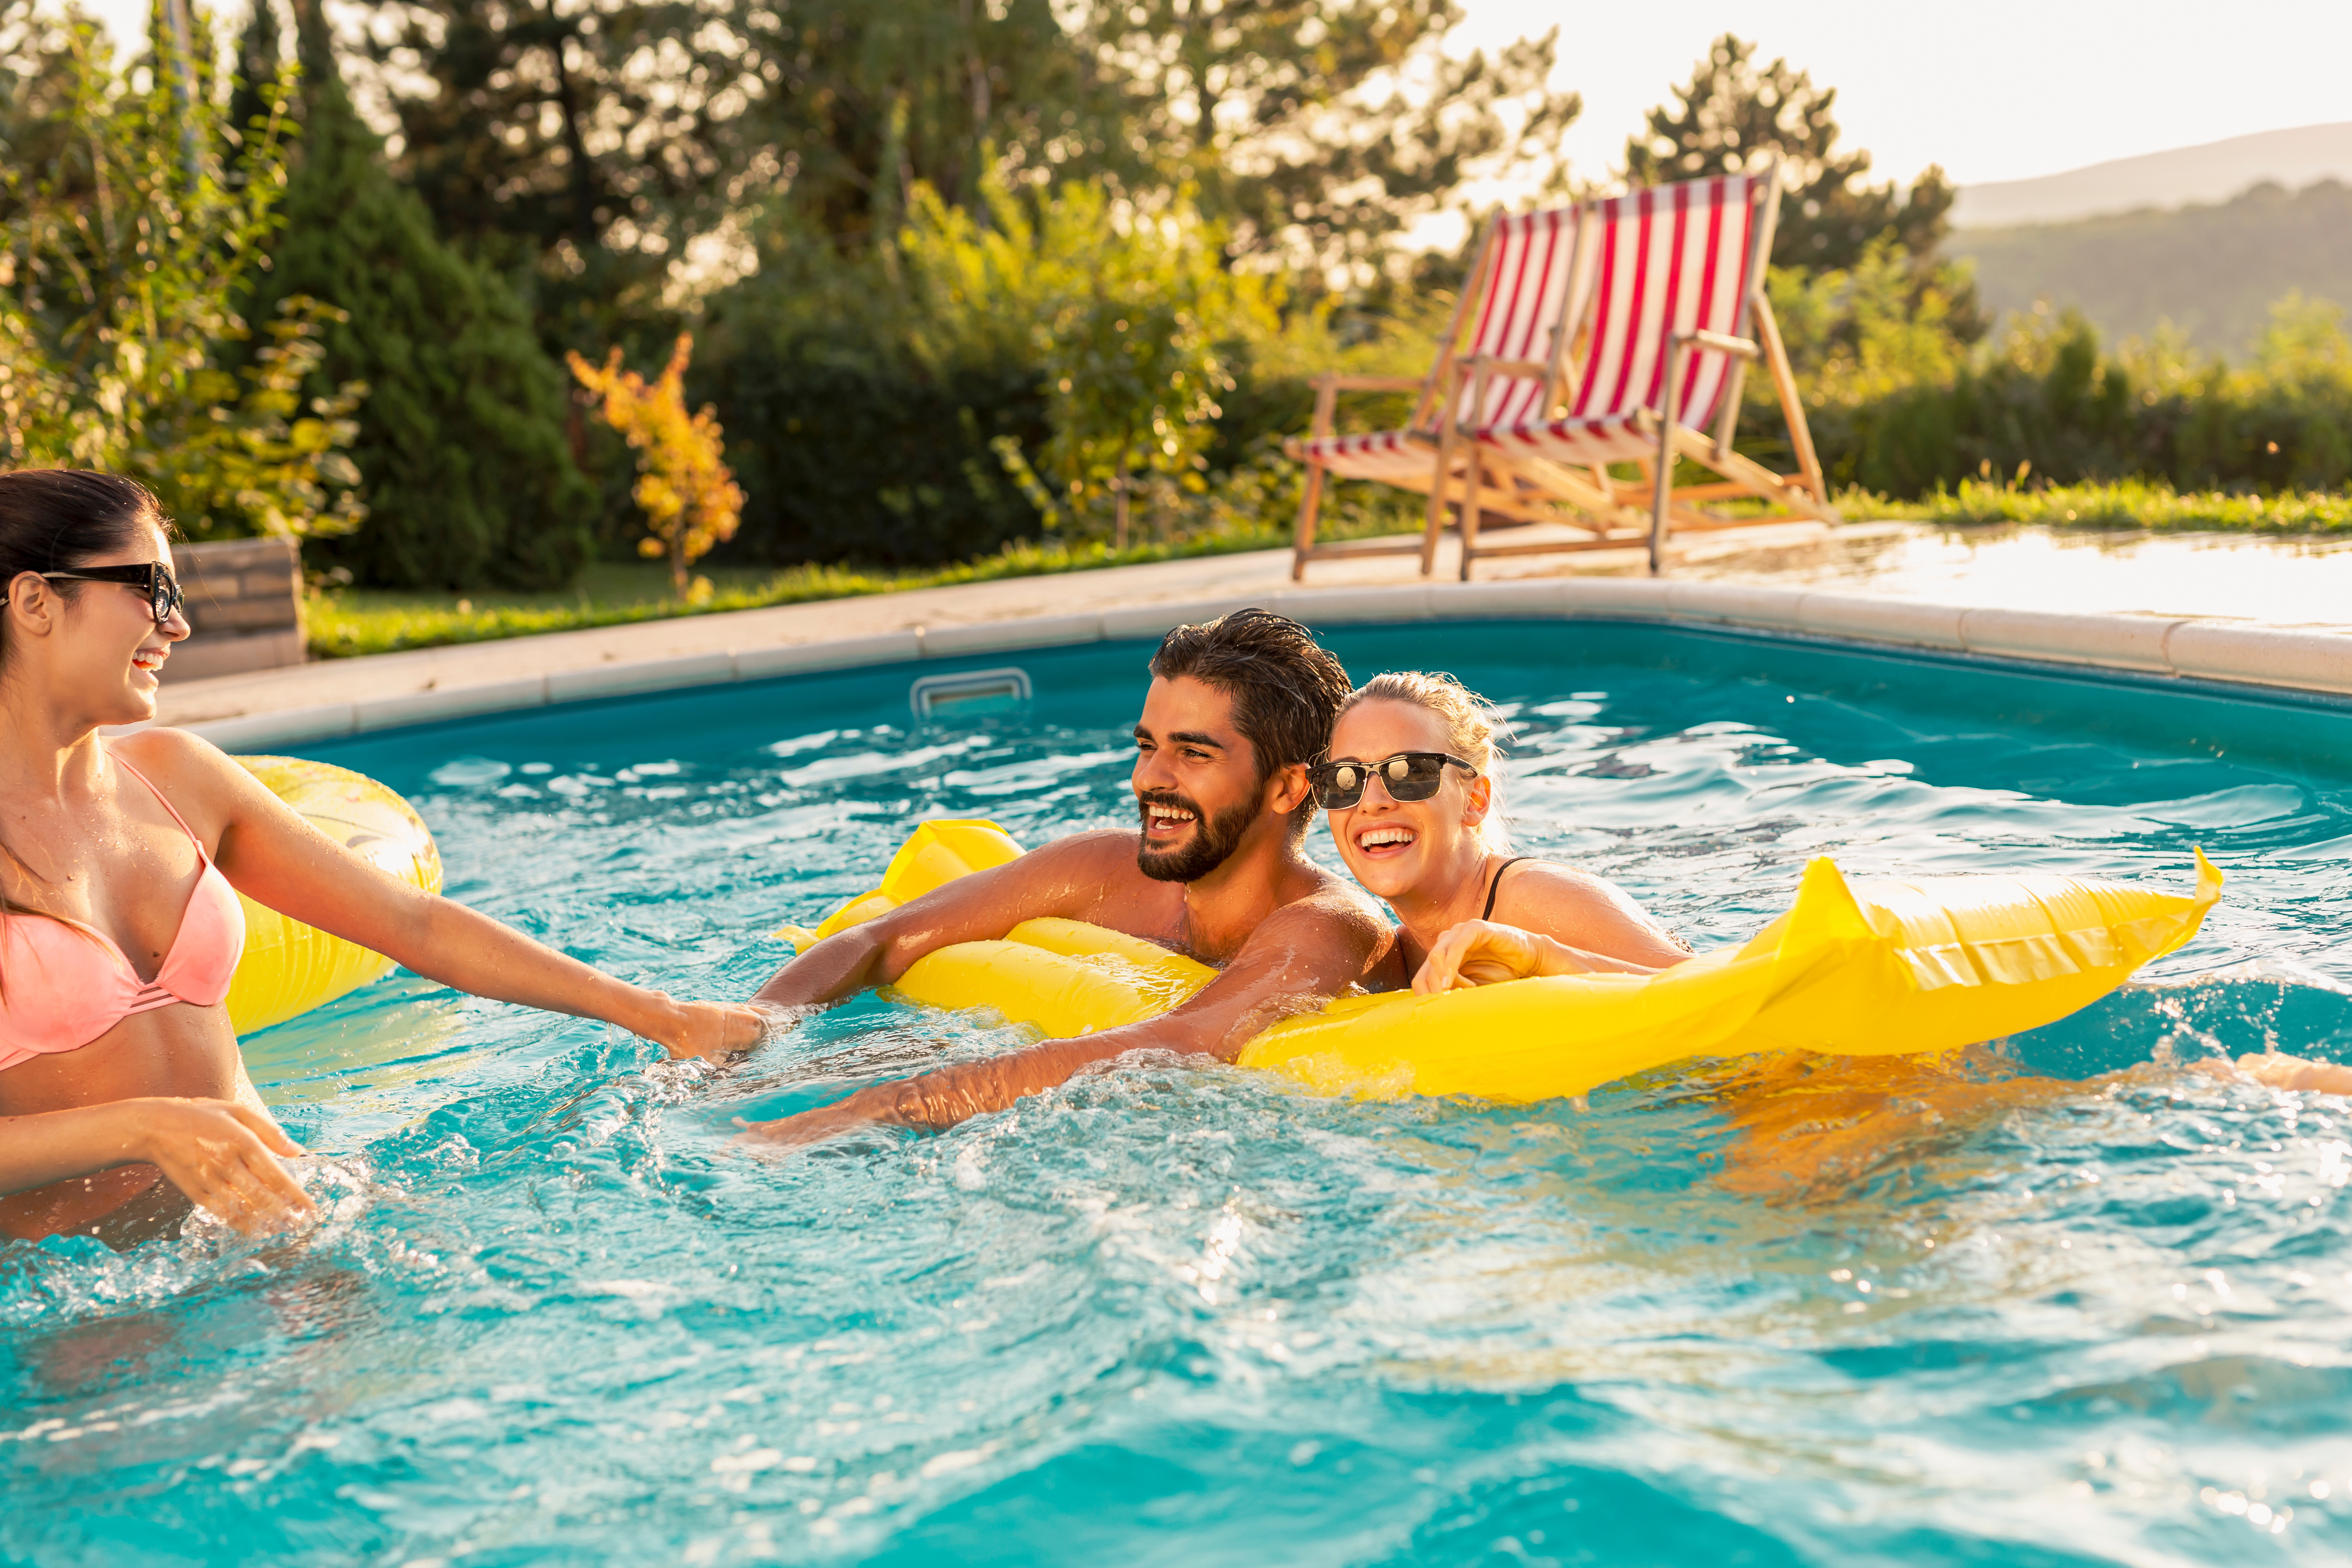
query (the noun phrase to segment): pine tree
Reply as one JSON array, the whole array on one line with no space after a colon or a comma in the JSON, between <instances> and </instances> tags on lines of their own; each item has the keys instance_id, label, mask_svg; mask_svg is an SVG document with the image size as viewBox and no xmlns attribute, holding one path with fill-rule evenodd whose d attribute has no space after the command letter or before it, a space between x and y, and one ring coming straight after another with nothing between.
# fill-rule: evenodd
<instances>
[{"instance_id":1,"label":"pine tree","mask_svg":"<svg viewBox=\"0 0 2352 1568\"><path fill-rule=\"evenodd\" d=\"M355 114L331 50L317 0L300 0L296 17L303 84L302 133L270 273L249 319L264 321L278 298L307 293L342 308L350 320L329 332L322 382L364 381L369 385L353 456L364 479L371 519L357 534L312 550L323 563L346 565L360 582L389 586L555 585L570 579L587 559L595 495L575 467L563 430L567 386L538 341L526 308L501 278L438 240L425 204L384 168L381 142ZM257 54L266 47L249 29L247 41Z\"/></svg>"},{"instance_id":2,"label":"pine tree","mask_svg":"<svg viewBox=\"0 0 2352 1568\"><path fill-rule=\"evenodd\" d=\"M1650 110L1645 130L1626 143L1628 182L1640 186L1755 168L1769 158L1781 162L1785 189L1772 258L1776 265L1815 270L1853 268L1874 241L1890 238L1916 258L1927 258L1943 236L1956 191L1935 166L1922 173L1906 196L1893 183L1874 186L1863 181L1873 163L1867 151L1838 149L1841 132L1833 115L1837 90L1815 87L1808 74L1780 58L1761 68L1753 60L1757 46L1727 33L1715 41L1687 84L1674 89L1675 102Z\"/></svg>"}]
</instances>

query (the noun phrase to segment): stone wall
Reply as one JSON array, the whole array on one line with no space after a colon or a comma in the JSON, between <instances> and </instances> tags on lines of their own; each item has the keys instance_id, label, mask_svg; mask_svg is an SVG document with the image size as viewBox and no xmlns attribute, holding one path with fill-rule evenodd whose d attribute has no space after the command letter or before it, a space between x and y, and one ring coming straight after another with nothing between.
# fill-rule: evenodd
<instances>
[{"instance_id":1,"label":"stone wall","mask_svg":"<svg viewBox=\"0 0 2352 1568\"><path fill-rule=\"evenodd\" d=\"M194 635L175 647L163 672L166 681L182 681L299 664L307 658L299 545L291 539L264 538L174 545L173 556Z\"/></svg>"}]
</instances>

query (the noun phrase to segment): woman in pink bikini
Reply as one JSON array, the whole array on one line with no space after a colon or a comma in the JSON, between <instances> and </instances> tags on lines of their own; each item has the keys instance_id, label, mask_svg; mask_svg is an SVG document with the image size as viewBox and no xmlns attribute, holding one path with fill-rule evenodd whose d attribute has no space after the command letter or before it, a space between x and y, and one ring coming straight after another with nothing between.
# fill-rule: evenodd
<instances>
[{"instance_id":1,"label":"woman in pink bikini","mask_svg":"<svg viewBox=\"0 0 2352 1568\"><path fill-rule=\"evenodd\" d=\"M686 1055L750 1047L761 1035L761 1017L748 1006L679 1001L612 978L464 907L393 879L315 829L208 742L168 728L108 740L98 730L153 718L160 668L189 632L171 569L166 518L140 485L98 473L42 469L0 475L0 1234L27 1238L79 1231L122 1244L173 1227L192 1202L252 1233L282 1227L312 1206L276 1157L301 1152L267 1114L245 1071L223 1001L245 940L236 893L388 955L418 973L474 994L612 1022Z\"/></svg>"}]
</instances>

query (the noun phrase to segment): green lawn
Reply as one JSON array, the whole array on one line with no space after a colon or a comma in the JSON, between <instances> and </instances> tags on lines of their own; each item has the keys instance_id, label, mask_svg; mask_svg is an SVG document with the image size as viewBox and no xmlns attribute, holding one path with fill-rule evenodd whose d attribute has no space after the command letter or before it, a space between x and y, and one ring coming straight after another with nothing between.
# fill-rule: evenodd
<instances>
[{"instance_id":1,"label":"green lawn","mask_svg":"<svg viewBox=\"0 0 2352 1568\"><path fill-rule=\"evenodd\" d=\"M2238 531L2287 534L2322 534L2352 531L2352 494L2309 492L2266 497L2222 492L2177 492L2166 484L2133 480L2032 489L1973 480L1918 502L1895 502L1856 492L1840 499L1847 516L1906 519L1948 524L2024 523L2066 528L2141 531Z\"/></svg>"},{"instance_id":2,"label":"green lawn","mask_svg":"<svg viewBox=\"0 0 2352 1568\"><path fill-rule=\"evenodd\" d=\"M672 597L667 567L656 563L595 563L568 590L535 594L485 591L465 595L327 589L313 593L307 611L312 656L339 658L662 618L1276 547L1290 542L1287 525L1233 531L1175 544L1146 543L1118 553L1098 543L1068 548L1018 545L972 563L899 572L814 565L774 571L716 568L706 573L711 592L698 603L681 605ZM1839 498L1849 519L1892 518L1953 525L2021 523L2080 529L2242 531L2301 535L2352 531L2352 495L2316 492L2265 498L2217 492L2177 493L2168 486L2137 481L2030 489L1971 481L1919 502L1895 502L1856 491ZM1328 529L1327 536L1349 536L1378 526L1370 519L1362 525Z\"/></svg>"},{"instance_id":3,"label":"green lawn","mask_svg":"<svg viewBox=\"0 0 2352 1568\"><path fill-rule=\"evenodd\" d=\"M341 658L693 615L745 609L1276 547L1289 542L1286 530L1235 531L1178 544L1143 543L1120 553L1097 543L1069 548L1017 545L977 561L941 568L895 572L820 565L772 570L715 568L704 573L712 591L698 602L682 605L672 596L667 568L660 563L594 563L568 589L544 593L474 592L464 595L333 588L313 591L307 608L310 647L314 658Z\"/></svg>"}]
</instances>

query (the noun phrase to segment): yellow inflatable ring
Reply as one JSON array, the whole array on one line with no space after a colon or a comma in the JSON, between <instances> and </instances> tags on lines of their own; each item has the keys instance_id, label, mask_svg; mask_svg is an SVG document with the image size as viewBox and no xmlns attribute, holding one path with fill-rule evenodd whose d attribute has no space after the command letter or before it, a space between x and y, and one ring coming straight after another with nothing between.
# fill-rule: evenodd
<instances>
[{"instance_id":1,"label":"yellow inflatable ring","mask_svg":"<svg viewBox=\"0 0 2352 1568\"><path fill-rule=\"evenodd\" d=\"M1916 1054L1954 1048L2050 1025L2120 986L2141 965L2188 942L2220 894L2224 878L2198 852L2196 889L2187 895L2058 876L1967 877L1850 883L1827 858L1808 866L1792 909L1743 945L1699 956L1654 976L1600 974L1521 980L1425 997L1408 993L1348 997L1266 1030L1240 1052L1240 1065L1278 1070L1323 1090L1380 1096L1461 1094L1513 1104L1583 1094L1612 1081L1692 1057L1729 1057L1793 1048L1843 1055ZM1197 994L1215 971L1139 939L1061 919L1026 921L1002 941L957 944L919 959L897 983L904 995L945 1009L985 1007L1062 1038L1154 1016ZM933 861L967 838L992 853L1003 831L990 823L925 824ZM872 893L838 911L820 931L836 930L881 911Z\"/></svg>"},{"instance_id":2,"label":"yellow inflatable ring","mask_svg":"<svg viewBox=\"0 0 2352 1568\"><path fill-rule=\"evenodd\" d=\"M318 762L273 755L234 759L310 823L393 877L437 894L443 872L436 846L425 823L399 794L355 772ZM240 1036L274 1026L333 1000L391 972L392 960L280 914L240 895L247 925L247 942L226 999L233 1026Z\"/></svg>"}]
</instances>

